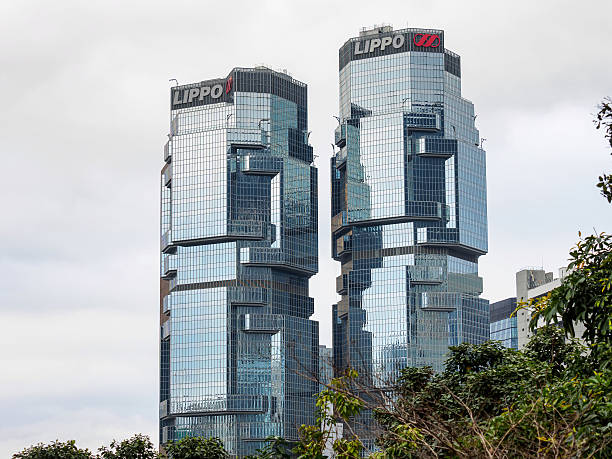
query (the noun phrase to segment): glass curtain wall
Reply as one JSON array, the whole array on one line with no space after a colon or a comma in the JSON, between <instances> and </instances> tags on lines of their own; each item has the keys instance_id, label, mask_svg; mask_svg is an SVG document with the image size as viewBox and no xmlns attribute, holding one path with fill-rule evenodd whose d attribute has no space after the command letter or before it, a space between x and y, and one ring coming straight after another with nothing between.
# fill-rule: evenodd
<instances>
[{"instance_id":1,"label":"glass curtain wall","mask_svg":"<svg viewBox=\"0 0 612 459\"><path fill-rule=\"evenodd\" d=\"M488 301L480 298L482 281L478 274L478 258L487 252L487 220L485 154L476 128L473 104L461 96L460 57L444 48L444 32L439 30L409 29L393 31L389 26L369 31L347 41L340 51L340 85L339 122L335 132L336 154L331 158L333 258L341 262L341 274L335 283L342 298L333 308L334 364L339 373L349 366L358 369L363 384L383 388L391 386L402 367L427 365L442 371L448 346L463 342L480 343L489 338Z\"/></svg>"},{"instance_id":2,"label":"glass curtain wall","mask_svg":"<svg viewBox=\"0 0 612 459\"><path fill-rule=\"evenodd\" d=\"M295 440L300 424L313 422L314 397L318 387L314 379L318 374L318 323L310 320L315 305L308 291L309 278L317 272L317 173L307 135L306 85L282 73L260 68L233 70L227 78L172 88L171 127L161 182L161 279L160 443L189 436L220 437L233 456L253 454L271 434Z\"/></svg>"}]
</instances>

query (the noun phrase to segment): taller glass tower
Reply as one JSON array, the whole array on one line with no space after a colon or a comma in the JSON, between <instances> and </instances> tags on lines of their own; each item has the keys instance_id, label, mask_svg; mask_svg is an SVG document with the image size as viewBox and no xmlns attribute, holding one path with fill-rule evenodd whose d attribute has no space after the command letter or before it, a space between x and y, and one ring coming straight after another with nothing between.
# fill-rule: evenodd
<instances>
[{"instance_id":1,"label":"taller glass tower","mask_svg":"<svg viewBox=\"0 0 612 459\"><path fill-rule=\"evenodd\" d=\"M396 30L386 26L360 32L359 36L348 40L339 51L339 71L340 89L339 124L335 132L336 153L331 160L333 257L341 263L341 274L337 279L337 291L343 297L333 309L333 346L336 371L351 365L370 386L386 387L405 366L431 366L438 371L442 369L448 346L464 342L478 343L489 339L488 301L481 299L482 280L478 275L478 258L487 252L487 220L485 155L478 132L472 103L462 97L460 57L445 47L443 30L412 29Z\"/></svg>"},{"instance_id":2,"label":"taller glass tower","mask_svg":"<svg viewBox=\"0 0 612 459\"><path fill-rule=\"evenodd\" d=\"M296 440L298 425L312 422L318 370L318 323L310 320L315 305L308 291L309 278L317 272L317 171L313 164L313 151L307 140L307 86L285 74L262 68L234 68L227 77L171 88L170 132L161 175L161 282L160 443L188 436L220 437L233 456L252 454L270 434Z\"/></svg>"}]
</instances>

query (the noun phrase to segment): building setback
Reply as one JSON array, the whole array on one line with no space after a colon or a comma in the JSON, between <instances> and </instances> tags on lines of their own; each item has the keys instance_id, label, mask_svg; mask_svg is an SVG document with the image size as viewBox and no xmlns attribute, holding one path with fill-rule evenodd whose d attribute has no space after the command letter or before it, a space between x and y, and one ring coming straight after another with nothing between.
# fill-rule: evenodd
<instances>
[{"instance_id":1,"label":"building setback","mask_svg":"<svg viewBox=\"0 0 612 459\"><path fill-rule=\"evenodd\" d=\"M296 440L300 424L313 422L314 397L319 385L312 379L318 375L318 323L310 320L315 305L308 291L309 278L317 272L317 171L313 164L313 151L307 140L307 86L283 73L261 68L234 68L227 77L176 87L171 90L170 131L161 178L161 288L160 443L188 436L220 437L233 456L253 454L270 434Z\"/></svg>"},{"instance_id":2,"label":"building setback","mask_svg":"<svg viewBox=\"0 0 612 459\"><path fill-rule=\"evenodd\" d=\"M487 220L485 152L476 126L473 104L462 97L460 57L446 48L443 30L415 29L394 30L386 26L362 31L359 36L348 40L339 50L339 124L335 132L336 151L331 161L332 205L332 250L334 259L341 262L341 274L337 279L337 292L343 297L333 308L333 347L336 372L350 366L357 369L365 383L380 387L390 385L402 367L430 365L437 371L442 369L448 346L463 342L480 343L489 338L489 301L480 298L483 280L478 276L478 258L487 252Z\"/></svg>"}]
</instances>

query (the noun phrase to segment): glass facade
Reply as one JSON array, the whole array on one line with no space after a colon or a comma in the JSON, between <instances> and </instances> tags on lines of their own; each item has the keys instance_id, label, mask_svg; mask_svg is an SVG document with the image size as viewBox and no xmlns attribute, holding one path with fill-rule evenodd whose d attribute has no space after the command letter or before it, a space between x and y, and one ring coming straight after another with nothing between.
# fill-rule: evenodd
<instances>
[{"instance_id":1,"label":"glass facade","mask_svg":"<svg viewBox=\"0 0 612 459\"><path fill-rule=\"evenodd\" d=\"M430 365L437 371L442 370L448 347L462 342L481 343L489 338L489 303L481 298L482 280L478 274L478 258L487 252L486 156L476 127L473 104L461 96L460 57L444 47L444 32L440 30L408 29L394 31L388 26L363 32L343 45L339 53L339 122L335 134L336 153L331 160L333 258L341 262L341 274L335 283L342 298L333 308L333 344L335 369L341 371L348 366L355 367L366 384L383 388L391 384L402 367Z\"/></svg>"},{"instance_id":2,"label":"glass facade","mask_svg":"<svg viewBox=\"0 0 612 459\"><path fill-rule=\"evenodd\" d=\"M517 306L517 299L513 297L490 304L490 339L500 341L504 347L514 349L518 349L518 335L517 316L513 314Z\"/></svg>"},{"instance_id":3,"label":"glass facade","mask_svg":"<svg viewBox=\"0 0 612 459\"><path fill-rule=\"evenodd\" d=\"M299 425L313 422L314 398L319 386L314 382L319 370L318 323L310 320L315 304L308 291L309 278L317 272L317 171L313 164L313 151L307 140L307 87L289 76L265 68L235 69L226 78L174 87L171 92L171 118L169 139L164 151L165 164L161 172L160 417L160 443L189 436L220 437L233 456L253 454L271 434L296 440Z\"/></svg>"}]
</instances>

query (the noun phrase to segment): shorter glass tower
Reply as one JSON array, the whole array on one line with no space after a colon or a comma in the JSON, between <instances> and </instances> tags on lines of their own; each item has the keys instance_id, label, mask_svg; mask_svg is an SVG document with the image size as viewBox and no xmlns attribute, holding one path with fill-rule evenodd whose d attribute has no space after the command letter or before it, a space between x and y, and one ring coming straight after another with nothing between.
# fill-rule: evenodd
<instances>
[{"instance_id":1,"label":"shorter glass tower","mask_svg":"<svg viewBox=\"0 0 612 459\"><path fill-rule=\"evenodd\" d=\"M517 316L512 314L515 312L517 305L516 296L490 304L490 339L500 341L504 347L514 349L518 349L518 339Z\"/></svg>"},{"instance_id":2,"label":"shorter glass tower","mask_svg":"<svg viewBox=\"0 0 612 459\"><path fill-rule=\"evenodd\" d=\"M310 320L315 304L308 291L309 278L317 272L317 171L313 164L313 151L308 141L306 85L285 74L262 68L234 68L227 77L172 88L170 134L165 149L161 180L161 286L160 443L189 436L219 437L233 456L253 454L272 435L295 441L299 425L313 422L319 365L318 323Z\"/></svg>"}]
</instances>

